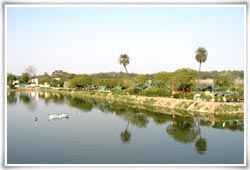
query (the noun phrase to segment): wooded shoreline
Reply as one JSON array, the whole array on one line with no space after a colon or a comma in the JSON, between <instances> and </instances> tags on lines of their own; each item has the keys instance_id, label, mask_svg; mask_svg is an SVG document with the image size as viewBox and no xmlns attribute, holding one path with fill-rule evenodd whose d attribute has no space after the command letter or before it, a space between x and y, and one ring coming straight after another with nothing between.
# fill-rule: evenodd
<instances>
[{"instance_id":1,"label":"wooded shoreline","mask_svg":"<svg viewBox=\"0 0 250 170\"><path fill-rule=\"evenodd\" d=\"M112 94L111 92L93 91L76 91L72 90L72 91L54 88L53 89L49 88L39 89L40 91L56 93L59 93L76 97L86 97L97 98L106 100L110 102L116 101L134 105L138 107L153 107L158 110L164 113L165 112L169 111L169 109L176 109L186 111L203 113L204 114L226 114L230 115L237 114L244 116L244 102L217 102L199 101L184 99L178 99L163 97L152 97L142 96L130 95Z\"/></svg>"}]
</instances>

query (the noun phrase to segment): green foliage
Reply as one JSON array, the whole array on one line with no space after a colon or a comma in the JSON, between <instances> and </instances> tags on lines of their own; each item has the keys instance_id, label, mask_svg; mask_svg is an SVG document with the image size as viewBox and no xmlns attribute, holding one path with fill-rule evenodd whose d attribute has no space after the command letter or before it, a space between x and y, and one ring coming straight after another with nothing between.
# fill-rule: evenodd
<instances>
[{"instance_id":1,"label":"green foliage","mask_svg":"<svg viewBox=\"0 0 250 170\"><path fill-rule=\"evenodd\" d=\"M85 111L91 111L93 107L93 104L91 100L90 101L86 98L83 99L81 98L76 97L70 100L69 101L70 106L72 106Z\"/></svg>"},{"instance_id":2,"label":"green foliage","mask_svg":"<svg viewBox=\"0 0 250 170\"><path fill-rule=\"evenodd\" d=\"M183 97L183 93L181 92L176 92L171 96L174 98L178 99Z\"/></svg>"},{"instance_id":3,"label":"green foliage","mask_svg":"<svg viewBox=\"0 0 250 170\"><path fill-rule=\"evenodd\" d=\"M101 85L103 85L107 86L108 89L115 88L113 87L117 86L117 80L115 79L106 78L101 80Z\"/></svg>"},{"instance_id":4,"label":"green foliage","mask_svg":"<svg viewBox=\"0 0 250 170\"><path fill-rule=\"evenodd\" d=\"M49 83L51 82L51 77L48 73L44 73L44 75L42 75L38 76L39 82L40 84Z\"/></svg>"},{"instance_id":5,"label":"green foliage","mask_svg":"<svg viewBox=\"0 0 250 170\"><path fill-rule=\"evenodd\" d=\"M183 69L179 69L174 72L172 78L173 87L178 89L180 90L191 89L195 84L195 82L197 79L198 78L197 71L191 69L185 68Z\"/></svg>"},{"instance_id":6,"label":"green foliage","mask_svg":"<svg viewBox=\"0 0 250 170\"><path fill-rule=\"evenodd\" d=\"M29 79L29 74L27 73L23 73L19 78L19 82L22 83L28 83Z\"/></svg>"},{"instance_id":7,"label":"green foliage","mask_svg":"<svg viewBox=\"0 0 250 170\"><path fill-rule=\"evenodd\" d=\"M225 95L227 103L228 102L237 102L241 100L243 100L243 96L238 93L239 92L233 91L232 93L228 94Z\"/></svg>"},{"instance_id":8,"label":"green foliage","mask_svg":"<svg viewBox=\"0 0 250 170\"><path fill-rule=\"evenodd\" d=\"M50 85L53 87L63 87L64 82L60 79L61 80L58 80L54 78L50 80Z\"/></svg>"},{"instance_id":9,"label":"green foliage","mask_svg":"<svg viewBox=\"0 0 250 170\"><path fill-rule=\"evenodd\" d=\"M10 88L14 88L13 81L17 80L17 77L15 75L8 73L7 76L7 84Z\"/></svg>"},{"instance_id":10,"label":"green foliage","mask_svg":"<svg viewBox=\"0 0 250 170\"><path fill-rule=\"evenodd\" d=\"M165 88L170 86L171 80L171 73L163 72L158 72L160 73L153 74L153 77L152 82L153 86L154 86L158 88Z\"/></svg>"},{"instance_id":11,"label":"green foliage","mask_svg":"<svg viewBox=\"0 0 250 170\"><path fill-rule=\"evenodd\" d=\"M16 97L15 93L10 93L12 92L8 93L7 98L7 103L9 104L13 104L17 102L17 95Z\"/></svg>"},{"instance_id":12,"label":"green foliage","mask_svg":"<svg viewBox=\"0 0 250 170\"><path fill-rule=\"evenodd\" d=\"M208 54L205 48L204 47L200 47L196 50L195 54L196 52L196 58L197 62L202 63L203 63L207 60L207 56Z\"/></svg>"},{"instance_id":13,"label":"green foliage","mask_svg":"<svg viewBox=\"0 0 250 170\"><path fill-rule=\"evenodd\" d=\"M78 75L80 76L75 76L75 77L71 79L70 83L70 87L75 88L85 88L89 85L91 84L92 79L87 75Z\"/></svg>"},{"instance_id":14,"label":"green foliage","mask_svg":"<svg viewBox=\"0 0 250 170\"><path fill-rule=\"evenodd\" d=\"M146 75L140 74L138 75L134 78L134 79L133 83L135 87L143 87L147 81L147 79Z\"/></svg>"},{"instance_id":15,"label":"green foliage","mask_svg":"<svg viewBox=\"0 0 250 170\"><path fill-rule=\"evenodd\" d=\"M124 130L126 131L121 132L120 137L122 141L124 144L128 144L131 138L131 132L128 131L128 130Z\"/></svg>"},{"instance_id":16,"label":"green foliage","mask_svg":"<svg viewBox=\"0 0 250 170\"><path fill-rule=\"evenodd\" d=\"M141 95L146 96L158 96L167 97L171 97L172 93L173 92L163 88L149 88L144 90L141 92Z\"/></svg>"},{"instance_id":17,"label":"green foliage","mask_svg":"<svg viewBox=\"0 0 250 170\"><path fill-rule=\"evenodd\" d=\"M228 86L233 85L233 81L232 76L228 73L222 73L218 75L217 75L214 81L214 84L219 87Z\"/></svg>"},{"instance_id":18,"label":"green foliage","mask_svg":"<svg viewBox=\"0 0 250 170\"><path fill-rule=\"evenodd\" d=\"M194 98L194 93L192 92L182 92L178 91L180 92L176 92L172 94L172 97L175 98L179 99L180 98L193 100Z\"/></svg>"},{"instance_id":19,"label":"green foliage","mask_svg":"<svg viewBox=\"0 0 250 170\"><path fill-rule=\"evenodd\" d=\"M201 138L199 138L195 143L196 151L200 154L204 154L207 150L207 143L205 139Z\"/></svg>"},{"instance_id":20,"label":"green foliage","mask_svg":"<svg viewBox=\"0 0 250 170\"><path fill-rule=\"evenodd\" d=\"M244 71L236 71L238 70L230 71L231 70L227 71L220 71L220 72L213 70L215 71L204 71L200 72L200 78L203 79L214 79L217 75L227 73L225 74L229 74L231 75L233 79L244 79Z\"/></svg>"},{"instance_id":21,"label":"green foliage","mask_svg":"<svg viewBox=\"0 0 250 170\"><path fill-rule=\"evenodd\" d=\"M209 95L206 95L203 91L200 95L200 98L206 100L207 101L209 101L213 98Z\"/></svg>"},{"instance_id":22,"label":"green foliage","mask_svg":"<svg viewBox=\"0 0 250 170\"><path fill-rule=\"evenodd\" d=\"M130 63L130 59L128 55L126 54L121 54L119 59L119 63L124 66L125 69L128 74L128 72L126 66Z\"/></svg>"},{"instance_id":23,"label":"green foliage","mask_svg":"<svg viewBox=\"0 0 250 170\"><path fill-rule=\"evenodd\" d=\"M198 135L198 131L196 127L195 127L192 119L187 117L175 117L177 118L173 118L173 123L171 124L167 127L166 132L171 136L177 141L185 143L189 143L195 141L195 140Z\"/></svg>"},{"instance_id":24,"label":"green foliage","mask_svg":"<svg viewBox=\"0 0 250 170\"><path fill-rule=\"evenodd\" d=\"M63 81L71 79L75 76L75 74L64 72L66 71L59 70L55 70L52 74L51 76L54 78L59 78L63 80Z\"/></svg>"},{"instance_id":25,"label":"green foliage","mask_svg":"<svg viewBox=\"0 0 250 170\"><path fill-rule=\"evenodd\" d=\"M92 84L98 87L102 85L102 80L99 78L92 78Z\"/></svg>"}]
</instances>

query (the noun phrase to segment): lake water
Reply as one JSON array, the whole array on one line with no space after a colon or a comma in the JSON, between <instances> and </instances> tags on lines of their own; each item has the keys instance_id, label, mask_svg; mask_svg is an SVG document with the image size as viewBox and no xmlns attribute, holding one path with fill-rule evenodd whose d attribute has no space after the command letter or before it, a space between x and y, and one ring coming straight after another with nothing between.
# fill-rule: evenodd
<instances>
[{"instance_id":1,"label":"lake water","mask_svg":"<svg viewBox=\"0 0 250 170\"><path fill-rule=\"evenodd\" d=\"M243 121L236 120L220 121L213 121L196 117L190 117L177 115L156 113L145 109L133 108L128 105L117 103L108 104L108 102L86 98L75 98L61 95L42 92L24 92L8 93L7 104L7 163L10 164L244 164L244 126ZM48 116L50 114L59 114L59 117ZM62 113L68 114L68 117L63 117Z\"/></svg>"}]
</instances>

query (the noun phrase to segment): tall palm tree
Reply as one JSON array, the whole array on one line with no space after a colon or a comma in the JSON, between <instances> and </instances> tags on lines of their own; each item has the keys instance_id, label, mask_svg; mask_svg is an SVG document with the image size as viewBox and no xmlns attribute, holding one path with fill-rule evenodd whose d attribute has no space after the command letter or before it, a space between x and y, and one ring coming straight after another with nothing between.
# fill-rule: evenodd
<instances>
[{"instance_id":1,"label":"tall palm tree","mask_svg":"<svg viewBox=\"0 0 250 170\"><path fill-rule=\"evenodd\" d=\"M128 55L126 54L121 54L119 59L119 63L124 66L125 69L128 74L128 72L126 66L130 63L130 59Z\"/></svg>"},{"instance_id":2,"label":"tall palm tree","mask_svg":"<svg viewBox=\"0 0 250 170\"><path fill-rule=\"evenodd\" d=\"M200 47L195 51L196 55L196 59L198 63L199 61L199 74L198 85L198 89L199 87L200 76L201 64L203 63L207 60L207 56L208 56L207 50L203 47Z\"/></svg>"}]
</instances>

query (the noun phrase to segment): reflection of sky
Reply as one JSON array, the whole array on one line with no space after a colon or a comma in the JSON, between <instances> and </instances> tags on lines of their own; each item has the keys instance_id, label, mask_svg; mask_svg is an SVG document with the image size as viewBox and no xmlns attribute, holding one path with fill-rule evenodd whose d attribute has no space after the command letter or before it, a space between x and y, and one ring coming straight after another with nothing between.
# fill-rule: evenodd
<instances>
[{"instance_id":1,"label":"reflection of sky","mask_svg":"<svg viewBox=\"0 0 250 170\"><path fill-rule=\"evenodd\" d=\"M15 105L8 105L8 111L7 115L8 122L7 126L8 136L8 160L13 163L233 163L242 163L243 159L243 132L236 131L232 132L228 130L215 129L210 127L201 127L201 136L207 140L207 150L205 154L201 155L196 152L194 143L185 144L181 142L176 142L174 138L166 133L166 128L173 123L172 121L162 124L155 124L151 117L147 117L149 121L146 128L140 128L130 123L128 129L131 133L131 141L127 144L123 144L120 138L120 133L125 130L128 122L113 113L102 112L95 108L88 112L71 107L65 103L63 104L54 103L52 99L47 105L41 97L37 102L37 108L33 114L23 103L19 102ZM48 121L48 114L57 114L59 113L69 113L69 119L65 119L52 121ZM35 113L39 119L36 123L32 117ZM76 116L77 112L81 116Z\"/></svg>"}]
</instances>

